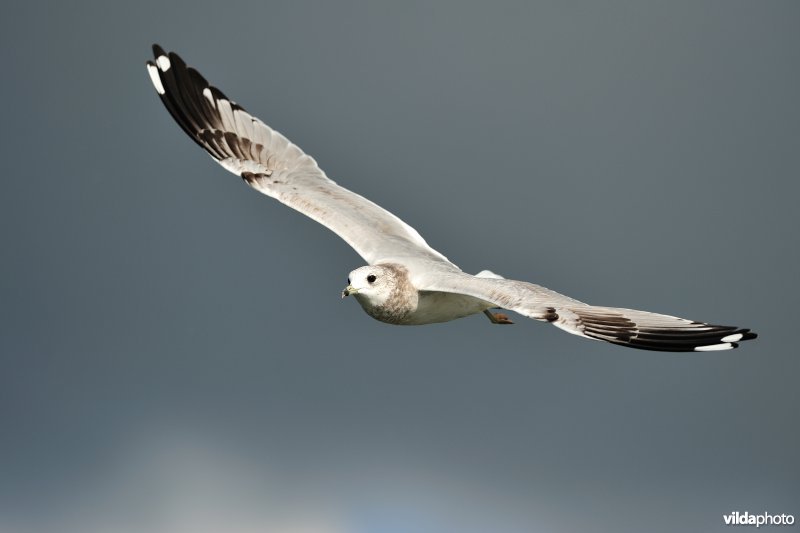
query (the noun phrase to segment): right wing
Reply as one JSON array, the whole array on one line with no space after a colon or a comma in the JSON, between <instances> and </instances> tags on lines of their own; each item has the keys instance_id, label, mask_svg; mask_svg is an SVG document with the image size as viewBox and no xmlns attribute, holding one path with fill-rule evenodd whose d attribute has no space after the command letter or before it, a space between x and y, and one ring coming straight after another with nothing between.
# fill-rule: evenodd
<instances>
[{"instance_id":1,"label":"right wing","mask_svg":"<svg viewBox=\"0 0 800 533\"><path fill-rule=\"evenodd\" d=\"M146 62L149 75L164 105L185 132L226 169L240 176L252 187L302 213L330 229L344 240L370 264L389 262L404 264L420 259L446 264L445 270L460 271L447 258L429 246L417 231L391 213L365 198L338 185L327 177L314 160L281 134L247 112L206 81L195 69L188 67L178 55L153 45L155 60Z\"/></svg>"}]
</instances>

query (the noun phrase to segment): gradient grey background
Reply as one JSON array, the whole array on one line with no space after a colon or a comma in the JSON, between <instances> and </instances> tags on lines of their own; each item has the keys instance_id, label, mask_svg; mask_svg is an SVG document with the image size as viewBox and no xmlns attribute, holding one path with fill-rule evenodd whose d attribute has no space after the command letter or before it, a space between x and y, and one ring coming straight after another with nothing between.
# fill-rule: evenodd
<instances>
[{"instance_id":1,"label":"gradient grey background","mask_svg":"<svg viewBox=\"0 0 800 533\"><path fill-rule=\"evenodd\" d=\"M7 9L2 21L3 178L0 182L0 531L281 531L408 532L485 531L727 531L721 515L734 511L800 514L798 306L798 177L800 173L800 3L786 1L465 3L461 2L98 2L31 3ZM338 293L361 259L331 232L252 190L217 166L178 129L157 98L143 67L153 41L178 52L222 90L312 154L332 178L395 212L467 272L489 268L508 277L535 281L588 302L644 309L755 329L762 337L733 352L676 355L628 350L567 335L553 327L522 319L513 327L495 327L479 316L441 325L407 328L378 324Z\"/></svg>"}]
</instances>

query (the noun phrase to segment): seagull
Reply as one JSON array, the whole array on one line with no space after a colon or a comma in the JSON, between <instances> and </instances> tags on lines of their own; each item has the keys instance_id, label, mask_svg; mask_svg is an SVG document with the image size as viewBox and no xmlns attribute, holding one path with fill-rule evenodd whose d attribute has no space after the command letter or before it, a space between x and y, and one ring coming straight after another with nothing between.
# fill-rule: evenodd
<instances>
[{"instance_id":1,"label":"seagull","mask_svg":"<svg viewBox=\"0 0 800 533\"><path fill-rule=\"evenodd\" d=\"M241 177L246 184L315 220L335 233L354 249L368 264L350 272L342 298L352 295L368 315L382 322L398 325L418 325L445 322L483 312L493 324L513 324L507 315L492 310L509 310L529 318L550 323L571 334L637 349L680 352L728 350L738 347L739 342L756 338L756 334L748 329L710 324L646 311L590 305L533 283L508 279L487 270L472 275L464 272L439 252L430 247L416 230L385 209L329 179L312 158L281 134L228 98L173 52L166 53L159 45L153 45L154 59L146 63L149 76L162 102L175 120L188 135L225 169Z\"/></svg>"}]
</instances>

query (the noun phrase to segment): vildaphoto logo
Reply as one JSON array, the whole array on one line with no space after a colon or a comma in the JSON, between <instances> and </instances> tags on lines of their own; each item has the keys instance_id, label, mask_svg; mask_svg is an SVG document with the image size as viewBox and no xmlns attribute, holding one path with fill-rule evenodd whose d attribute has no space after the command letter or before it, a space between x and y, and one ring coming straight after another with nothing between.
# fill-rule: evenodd
<instances>
[{"instance_id":1,"label":"vildaphoto logo","mask_svg":"<svg viewBox=\"0 0 800 533\"><path fill-rule=\"evenodd\" d=\"M763 525L793 525L795 522L794 516L790 514L780 514L772 515L765 512L761 514L751 514L746 511L742 513L735 511L731 513L723 516L723 520L726 525L749 525L757 528Z\"/></svg>"}]
</instances>

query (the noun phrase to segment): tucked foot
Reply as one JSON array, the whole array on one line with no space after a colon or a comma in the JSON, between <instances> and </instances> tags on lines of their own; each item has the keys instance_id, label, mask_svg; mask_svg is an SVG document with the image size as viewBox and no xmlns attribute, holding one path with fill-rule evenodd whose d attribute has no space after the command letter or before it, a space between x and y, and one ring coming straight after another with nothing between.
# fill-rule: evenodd
<instances>
[{"instance_id":1,"label":"tucked foot","mask_svg":"<svg viewBox=\"0 0 800 533\"><path fill-rule=\"evenodd\" d=\"M500 313L491 313L488 309L483 311L484 313L489 319L493 324L515 324L509 318L506 314Z\"/></svg>"}]
</instances>

